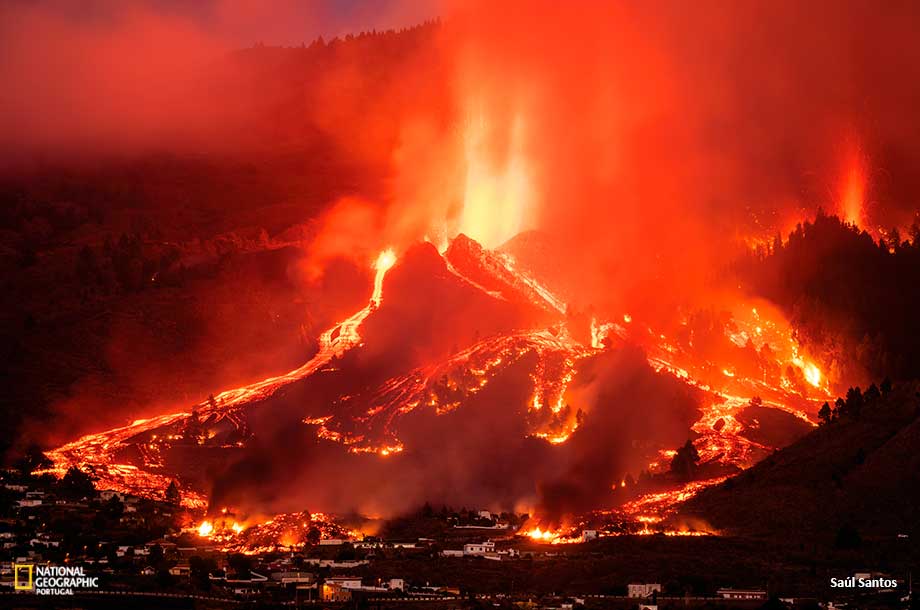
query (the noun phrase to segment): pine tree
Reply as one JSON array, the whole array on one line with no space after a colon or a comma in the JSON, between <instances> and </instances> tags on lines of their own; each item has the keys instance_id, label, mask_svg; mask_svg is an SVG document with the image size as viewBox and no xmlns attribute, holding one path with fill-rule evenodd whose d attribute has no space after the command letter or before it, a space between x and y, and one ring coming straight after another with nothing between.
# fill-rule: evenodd
<instances>
[{"instance_id":1,"label":"pine tree","mask_svg":"<svg viewBox=\"0 0 920 610\"><path fill-rule=\"evenodd\" d=\"M181 497L178 487L175 481L171 481L169 485L166 489L164 494L166 502L171 504L178 505L180 501Z\"/></svg>"}]
</instances>

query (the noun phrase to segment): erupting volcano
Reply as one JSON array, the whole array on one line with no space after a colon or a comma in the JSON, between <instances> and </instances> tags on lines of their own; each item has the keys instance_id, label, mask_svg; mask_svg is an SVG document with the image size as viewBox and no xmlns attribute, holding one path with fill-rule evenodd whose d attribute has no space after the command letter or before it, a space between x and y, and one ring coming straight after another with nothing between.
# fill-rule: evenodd
<instances>
[{"instance_id":1,"label":"erupting volcano","mask_svg":"<svg viewBox=\"0 0 920 610\"><path fill-rule=\"evenodd\" d=\"M0 10L0 72L23 99L0 99L0 141L33 161L0 157L0 262L7 276L2 349L10 374L10 429L0 445L10 462L3 488L23 495L15 509L93 510L109 530L143 524L151 538L200 539L221 553L271 555L283 547L289 559L331 561L319 540L353 541L363 559L402 537L420 540L432 559L487 554L503 561L528 548L573 553L587 547L545 547L598 540L594 549L668 541L668 545L728 543L745 519L717 501L738 489L747 509L797 516L803 508L784 502L785 476L821 483L820 492L791 490L821 526L826 503L876 488L874 475L915 447L914 379L920 378L916 277L920 269L920 216L917 212L913 79L886 86L886 77L915 72L915 8L811 3L588 2L445 0L442 17L412 11L412 27L390 29L391 12L362 26L316 17L316 33L295 32L289 42L239 42L245 25L281 17L217 0L200 14L143 1L136 12L103 2L82 23L53 2ZM858 547L849 517L838 522L840 551ZM38 55L29 43L33 29L55 43ZM446 548L466 536L485 538L474 551ZM121 493L148 513L124 517ZM72 548L93 546L77 536L59 549L69 563Z\"/></svg>"},{"instance_id":2,"label":"erupting volcano","mask_svg":"<svg viewBox=\"0 0 920 610\"><path fill-rule=\"evenodd\" d=\"M684 319L670 338L627 312L615 320L593 319L573 311L507 248L489 251L461 233L441 252L423 241L398 254L387 248L372 261L373 283L367 305L320 335L315 356L294 371L216 394L186 410L136 421L123 427L86 436L46 453L59 474L74 466L93 473L101 487L158 498L171 481L179 481L185 506L250 516L222 526L219 536L229 545L255 517L293 510L299 503L324 512L356 511L385 516L425 501L464 501L465 496L494 507L530 507L535 524L529 534L537 540L565 540L557 528L614 512L646 533L676 505L699 489L749 465L810 426L819 404L829 396L827 381L814 363L802 357L786 322L747 305L715 325L702 314ZM682 440L692 436L702 464L715 476L692 484L649 479L631 490L624 481L664 473ZM759 436L757 419L788 413L785 433ZM477 480L487 469L503 464L514 485ZM618 384L639 391L634 404L621 404ZM283 463L298 470L282 483L275 474ZM300 449L270 447L281 439L304 444ZM210 519L198 529L202 536L217 535ZM584 460L598 460L594 472L583 472ZM287 486L301 484L310 486L306 493ZM470 453L478 445L487 459ZM653 430L636 423L644 417Z\"/></svg>"}]
</instances>

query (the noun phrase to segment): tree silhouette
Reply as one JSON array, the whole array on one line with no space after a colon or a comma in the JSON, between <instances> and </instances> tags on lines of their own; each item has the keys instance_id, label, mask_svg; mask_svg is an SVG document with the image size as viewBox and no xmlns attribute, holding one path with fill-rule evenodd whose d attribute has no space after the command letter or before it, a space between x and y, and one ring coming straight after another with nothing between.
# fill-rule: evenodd
<instances>
[{"instance_id":1,"label":"tree silhouette","mask_svg":"<svg viewBox=\"0 0 920 610\"><path fill-rule=\"evenodd\" d=\"M832 411L828 402L825 402L822 406L818 413L819 419L825 424L829 424L832 420Z\"/></svg>"},{"instance_id":2,"label":"tree silhouette","mask_svg":"<svg viewBox=\"0 0 920 610\"><path fill-rule=\"evenodd\" d=\"M788 314L795 328L797 339L814 353L825 354L827 367L838 369L841 378L854 378L867 371L879 379L886 375L908 379L920 377L920 343L910 339L920 334L920 286L913 278L920 276L920 223L911 228L909 241L896 231L890 231L885 239L876 240L867 232L819 210L813 222L800 223L785 242L774 240L773 247L749 254L734 265L737 274L760 296L770 299Z\"/></svg>"},{"instance_id":3,"label":"tree silhouette","mask_svg":"<svg viewBox=\"0 0 920 610\"><path fill-rule=\"evenodd\" d=\"M178 505L180 501L181 497L178 487L175 481L171 481L164 493L165 498L166 502L171 504Z\"/></svg>"},{"instance_id":4,"label":"tree silhouette","mask_svg":"<svg viewBox=\"0 0 920 610\"><path fill-rule=\"evenodd\" d=\"M61 480L59 486L62 494L71 498L80 499L92 496L95 492L95 488L93 480L90 476L75 466L71 466Z\"/></svg>"},{"instance_id":5,"label":"tree silhouette","mask_svg":"<svg viewBox=\"0 0 920 610\"><path fill-rule=\"evenodd\" d=\"M684 445L678 449L671 462L670 467L671 472L684 479L690 479L695 475L700 457L698 452L691 440L688 439Z\"/></svg>"}]
</instances>

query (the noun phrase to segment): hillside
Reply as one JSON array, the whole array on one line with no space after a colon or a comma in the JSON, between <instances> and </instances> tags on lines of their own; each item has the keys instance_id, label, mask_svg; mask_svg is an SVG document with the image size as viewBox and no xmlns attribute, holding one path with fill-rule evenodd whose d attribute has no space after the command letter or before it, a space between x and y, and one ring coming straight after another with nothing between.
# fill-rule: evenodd
<instances>
[{"instance_id":1,"label":"hillside","mask_svg":"<svg viewBox=\"0 0 920 610\"><path fill-rule=\"evenodd\" d=\"M0 377L7 389L0 411L5 425L0 434L0 456L13 458L33 442L45 447L100 426L120 425L169 405L197 401L229 384L237 384L296 367L315 351L315 334L364 303L368 276L365 261L333 260L320 278L304 272L323 213L343 195L384 199L393 148L404 113L419 112L424 105L444 107L437 70L424 70L413 58L430 45L440 26L428 24L406 30L368 33L292 48L258 46L229 54L212 65L185 101L203 106L219 128L194 146L186 141L114 154L103 146L83 147L79 158L32 158L23 151L21 164L0 167ZM393 90L409 74L429 85ZM384 105L380 98L402 92L412 98Z\"/></svg>"},{"instance_id":2,"label":"hillside","mask_svg":"<svg viewBox=\"0 0 920 610\"><path fill-rule=\"evenodd\" d=\"M774 535L778 532L790 532L795 537L815 537L845 546L856 541L840 533L856 531L861 537L886 536L916 532L920 523L920 496L917 491L920 480L920 455L916 450L920 437L920 395L917 384L904 384L884 393L871 387L864 395L851 389L846 402L838 400L838 406L846 413L827 423L748 470L718 486L701 493L682 507L681 518L702 518L725 535Z\"/></svg>"}]
</instances>

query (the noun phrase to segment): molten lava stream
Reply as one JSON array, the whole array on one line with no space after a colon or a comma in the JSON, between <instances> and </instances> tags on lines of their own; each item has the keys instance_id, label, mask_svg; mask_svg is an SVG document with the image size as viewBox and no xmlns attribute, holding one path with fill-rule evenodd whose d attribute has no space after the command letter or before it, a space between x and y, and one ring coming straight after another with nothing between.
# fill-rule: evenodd
<instances>
[{"instance_id":1,"label":"molten lava stream","mask_svg":"<svg viewBox=\"0 0 920 610\"><path fill-rule=\"evenodd\" d=\"M304 421L317 427L318 437L345 444L351 453L372 452L384 457L404 450L396 431L397 418L421 407L433 408L438 415L452 411L485 387L496 373L528 353L536 353L536 368L532 374L533 394L527 410L535 423L529 433L555 444L566 442L578 425L577 417L568 417L564 398L578 361L606 349L613 332L626 341L627 329L617 324L592 320L590 347L573 339L563 323L552 329L519 331L487 338L437 364L427 365L386 381L374 393L340 397L335 414ZM702 406L702 414L692 428L699 436L695 444L704 462L713 461L745 468L755 461L754 452L772 449L741 437L742 425L734 416L756 396L770 397L763 405L781 408L808 420L802 409L786 405L792 398L788 387L770 386L764 380L747 379L709 361L701 362L649 329L651 340L646 343L649 364L658 371L664 371L706 392L713 399ZM160 470L163 462L156 436L139 444L137 438L179 423L190 414L182 412L137 421L128 426L87 436L48 453L58 475L71 466L92 466L102 484L110 488L158 497L172 479ZM221 393L195 407L204 416L235 418L234 408L270 397L278 388L313 374L339 355L361 344L360 326L382 304L385 273L397 262L394 252L387 249L376 258L373 290L367 306L319 336L319 349L312 359L294 371ZM514 294L547 311L565 312L565 304L538 282L517 268L512 257L480 249L478 264ZM731 341L740 347L753 339L788 346L777 364L794 363L814 387L823 381L817 367L799 356L787 328L762 317L755 309L749 309L752 320L740 320ZM670 491L654 493L632 503L644 507L642 512L627 507L626 514L651 520L650 512L664 513L716 478ZM734 393L713 390L690 371L726 371L723 386ZM113 456L133 442L144 458L143 469L131 464L119 464ZM572 541L562 530L543 527L531 528L531 538L550 542ZM183 504L204 507L207 499L190 490L183 490ZM469 280L470 284L499 300L506 296ZM467 280L445 257L449 272ZM636 326L629 314L623 316L624 324Z\"/></svg>"},{"instance_id":2,"label":"molten lava stream","mask_svg":"<svg viewBox=\"0 0 920 610\"><path fill-rule=\"evenodd\" d=\"M144 493L157 496L171 483L172 477L144 471L133 465L116 463L112 456L131 439L141 434L174 424L190 416L190 412L181 412L135 421L127 426L96 434L91 434L46 453L54 465L46 471L61 476L71 467L85 468L91 467L101 484L110 489L133 493ZM320 345L317 354L298 369L245 386L221 392L210 399L197 404L194 408L204 417L213 414L224 414L241 405L262 400L271 396L278 388L309 376L360 343L359 327L370 314L382 304L383 281L386 273L397 261L394 250L388 249L379 254L374 264L375 274L373 291L367 306L323 333L318 340ZM183 490L183 504L193 507L206 505L204 498L193 491Z\"/></svg>"}]
</instances>

